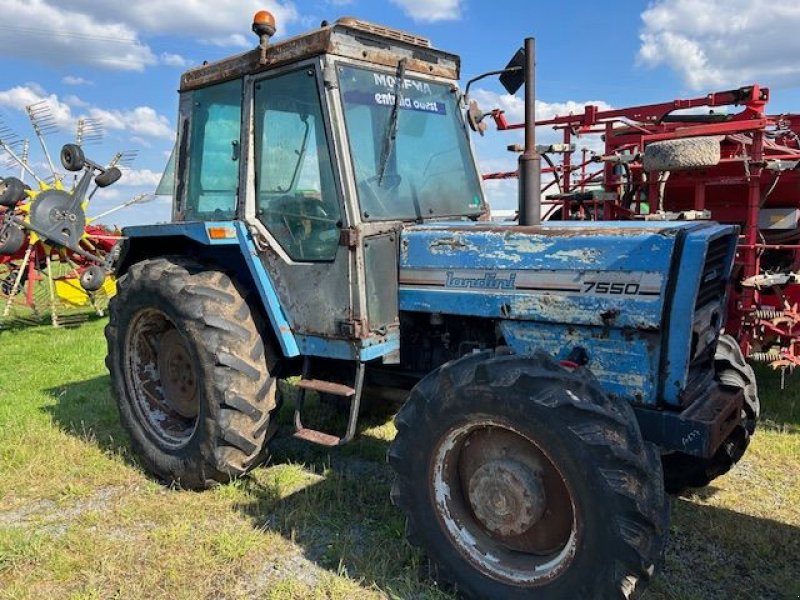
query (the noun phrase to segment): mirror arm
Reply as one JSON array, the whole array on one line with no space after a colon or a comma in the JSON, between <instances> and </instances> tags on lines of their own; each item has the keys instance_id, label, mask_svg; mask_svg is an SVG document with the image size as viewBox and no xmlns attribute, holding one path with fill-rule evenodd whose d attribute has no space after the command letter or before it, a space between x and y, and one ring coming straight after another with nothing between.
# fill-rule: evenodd
<instances>
[{"instance_id":1,"label":"mirror arm","mask_svg":"<svg viewBox=\"0 0 800 600\"><path fill-rule=\"evenodd\" d=\"M468 99L470 87L475 83L488 77L505 74L505 73L514 72L522 70L522 67L511 67L505 69L492 71L484 73L474 78L469 80L466 85L463 97L465 101Z\"/></svg>"}]
</instances>

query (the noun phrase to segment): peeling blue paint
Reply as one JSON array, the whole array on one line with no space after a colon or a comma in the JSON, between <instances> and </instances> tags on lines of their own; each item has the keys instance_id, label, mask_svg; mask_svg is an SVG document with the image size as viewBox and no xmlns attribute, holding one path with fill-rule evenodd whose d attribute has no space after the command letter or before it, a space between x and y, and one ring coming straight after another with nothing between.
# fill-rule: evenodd
<instances>
[{"instance_id":1,"label":"peeling blue paint","mask_svg":"<svg viewBox=\"0 0 800 600\"><path fill-rule=\"evenodd\" d=\"M563 360L577 344L587 349L592 370L608 391L642 404L678 404L687 385L695 314L695 304L709 244L721 236L729 236L731 257L736 238L734 227L705 222L549 223L536 228L460 222L408 227L402 232L400 264L400 310L482 317L496 320L507 343L520 353L542 349Z\"/></svg>"}]
</instances>

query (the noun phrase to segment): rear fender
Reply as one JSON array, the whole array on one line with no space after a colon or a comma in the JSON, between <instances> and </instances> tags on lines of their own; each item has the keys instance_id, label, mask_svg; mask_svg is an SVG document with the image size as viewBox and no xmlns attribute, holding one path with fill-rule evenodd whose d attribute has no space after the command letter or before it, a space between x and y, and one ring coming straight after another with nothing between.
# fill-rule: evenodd
<instances>
[{"instance_id":1,"label":"rear fender","mask_svg":"<svg viewBox=\"0 0 800 600\"><path fill-rule=\"evenodd\" d=\"M298 345L281 306L273 284L258 256L258 252L249 233L242 222L192 222L129 227L123 231L125 238L115 270L117 277L125 274L132 264L154 257L170 255L187 256L199 262L218 266L234 277L245 293L252 310L257 310L271 326L271 333L275 336L276 346L286 358L300 356ZM252 290L257 294L246 294Z\"/></svg>"}]
</instances>

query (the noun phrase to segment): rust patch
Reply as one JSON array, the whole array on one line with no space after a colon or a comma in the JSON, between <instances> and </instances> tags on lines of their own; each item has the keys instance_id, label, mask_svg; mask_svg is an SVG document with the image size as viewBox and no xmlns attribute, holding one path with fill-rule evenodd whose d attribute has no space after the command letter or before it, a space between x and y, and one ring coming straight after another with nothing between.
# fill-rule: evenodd
<instances>
[{"instance_id":1,"label":"rust patch","mask_svg":"<svg viewBox=\"0 0 800 600\"><path fill-rule=\"evenodd\" d=\"M449 238L442 238L433 240L429 245L429 249L432 254L450 254L457 251L474 251L479 249L464 241L462 237L458 236L454 236Z\"/></svg>"},{"instance_id":2,"label":"rust patch","mask_svg":"<svg viewBox=\"0 0 800 600\"><path fill-rule=\"evenodd\" d=\"M458 56L430 48L423 48L398 40L335 23L284 40L270 45L267 52L267 64L260 64L261 52L258 48L188 70L181 77L180 91L188 91L209 85L235 79L322 54L333 54L367 61L377 65L396 67L399 58L398 53L370 47L365 43L344 43L334 38L335 32L346 31L359 37L372 38L407 49L413 49L422 55L431 55L431 61L420 58L411 57L407 59L406 70L454 80L459 80L459 61ZM439 57L445 59L446 64L438 63ZM344 39L353 42L353 38Z\"/></svg>"}]
</instances>

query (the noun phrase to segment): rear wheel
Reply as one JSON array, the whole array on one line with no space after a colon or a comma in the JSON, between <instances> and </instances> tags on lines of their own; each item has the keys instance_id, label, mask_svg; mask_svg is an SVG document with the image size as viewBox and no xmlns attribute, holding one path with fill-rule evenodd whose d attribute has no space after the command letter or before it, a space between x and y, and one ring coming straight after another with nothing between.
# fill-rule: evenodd
<instances>
[{"instance_id":1,"label":"rear wheel","mask_svg":"<svg viewBox=\"0 0 800 600\"><path fill-rule=\"evenodd\" d=\"M665 478L665 487L669 493L679 493L689 488L706 486L714 480L730 471L743 456L755 431L760 412L760 404L755 373L746 361L736 340L728 334L724 334L719 337L715 359L716 378L721 386L742 390L744 395L744 405L742 409L742 422L730 435L711 458L701 458L678 452L664 455L662 459Z\"/></svg>"},{"instance_id":2,"label":"rear wheel","mask_svg":"<svg viewBox=\"0 0 800 600\"><path fill-rule=\"evenodd\" d=\"M123 425L130 434L133 446L148 468L161 479L197 490L244 474L265 456L261 453L275 401L275 382L268 370L269 359L247 303L226 273L177 257L168 257L142 261L117 280L118 292L109 305L110 320L105 332L108 344L107 364Z\"/></svg>"},{"instance_id":3,"label":"rear wheel","mask_svg":"<svg viewBox=\"0 0 800 600\"><path fill-rule=\"evenodd\" d=\"M633 412L626 403L608 398L586 371L568 372L543 354L533 357L497 356L484 352L443 366L419 383L396 418L397 436L389 449L389 460L397 475L391 498L406 513L408 541L423 548L435 563L437 577L456 586L460 593L470 598L635 598L662 558L668 524L668 498L664 493L657 451L642 440Z\"/></svg>"}]
</instances>

